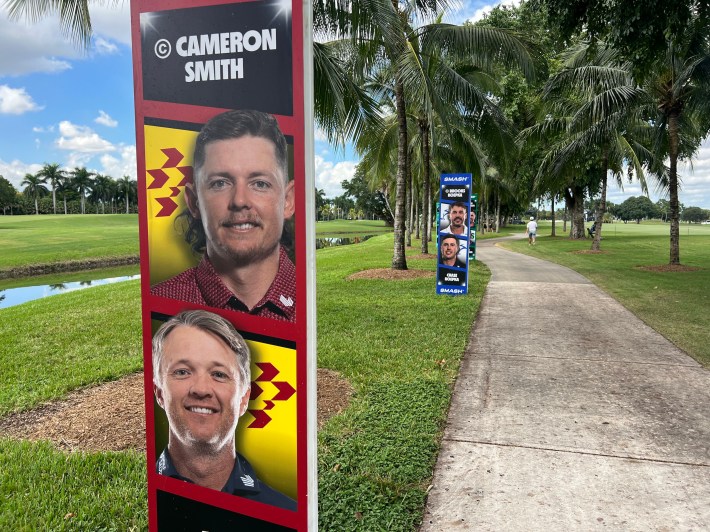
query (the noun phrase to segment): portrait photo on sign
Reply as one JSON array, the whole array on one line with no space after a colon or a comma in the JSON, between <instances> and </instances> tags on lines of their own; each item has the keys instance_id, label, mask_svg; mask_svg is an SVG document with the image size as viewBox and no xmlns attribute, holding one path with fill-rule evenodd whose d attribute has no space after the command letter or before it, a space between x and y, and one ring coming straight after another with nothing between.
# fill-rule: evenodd
<instances>
[{"instance_id":1,"label":"portrait photo on sign","mask_svg":"<svg viewBox=\"0 0 710 532\"><path fill-rule=\"evenodd\" d=\"M164 417L156 415L156 472L161 475L265 504L295 511L295 460L254 443L247 445L252 455L268 453L256 461L246 459L236 438L239 426L254 418L254 410L248 410L252 388L252 359L249 345L229 321L219 315L201 310L189 310L172 317L159 325L152 339L152 370L155 401ZM284 409L285 417L294 417ZM288 438L282 444L288 446Z\"/></svg>"},{"instance_id":2,"label":"portrait photo on sign","mask_svg":"<svg viewBox=\"0 0 710 532\"><path fill-rule=\"evenodd\" d=\"M149 175L167 175L165 168L154 171L173 149L189 153L190 175L171 188L177 199L169 216L149 215L151 294L205 306L291 322L296 321L296 273L294 263L293 220L295 205L292 150L274 117L267 113L251 110L232 110L213 116L197 133L184 131L172 135L169 129L146 126L146 161ZM166 200L154 192L152 206L164 205ZM147 190L151 199L151 184Z\"/></svg>"},{"instance_id":3,"label":"portrait photo on sign","mask_svg":"<svg viewBox=\"0 0 710 532\"><path fill-rule=\"evenodd\" d=\"M441 216L439 226L439 232L445 234L452 234L462 236L468 236L469 232L469 208L467 204L463 202L456 202L452 204L442 204L441 209Z\"/></svg>"},{"instance_id":4,"label":"portrait photo on sign","mask_svg":"<svg viewBox=\"0 0 710 532\"><path fill-rule=\"evenodd\" d=\"M461 268L466 268L467 264L467 250L466 241L459 238L454 235L440 235L439 240L439 263L443 266Z\"/></svg>"}]
</instances>

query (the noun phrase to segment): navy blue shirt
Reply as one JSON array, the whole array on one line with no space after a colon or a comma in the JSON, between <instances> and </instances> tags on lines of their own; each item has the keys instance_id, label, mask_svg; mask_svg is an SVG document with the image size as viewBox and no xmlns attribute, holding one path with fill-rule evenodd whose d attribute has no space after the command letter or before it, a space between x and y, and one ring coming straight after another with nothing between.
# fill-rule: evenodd
<instances>
[{"instance_id":1,"label":"navy blue shirt","mask_svg":"<svg viewBox=\"0 0 710 532\"><path fill-rule=\"evenodd\" d=\"M244 457L237 453L234 466L226 484L221 491L266 504L272 505L296 512L296 501L277 491L258 479L253 468ZM195 483L190 479L182 476L178 473L166 448L161 454L156 464L156 473L188 482Z\"/></svg>"}]
</instances>

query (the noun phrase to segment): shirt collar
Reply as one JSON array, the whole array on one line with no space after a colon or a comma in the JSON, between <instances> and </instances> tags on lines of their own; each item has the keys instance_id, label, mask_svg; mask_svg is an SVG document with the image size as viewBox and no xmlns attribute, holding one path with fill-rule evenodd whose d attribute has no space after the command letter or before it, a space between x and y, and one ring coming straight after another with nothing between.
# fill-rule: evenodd
<instances>
[{"instance_id":1,"label":"shirt collar","mask_svg":"<svg viewBox=\"0 0 710 532\"><path fill-rule=\"evenodd\" d=\"M281 245L279 251L279 268L276 276L263 298L249 311L246 305L223 283L206 253L197 267L196 280L207 305L217 308L228 308L253 314L259 314L264 308L282 316L289 321L293 321L295 313L295 267Z\"/></svg>"},{"instance_id":2,"label":"shirt collar","mask_svg":"<svg viewBox=\"0 0 710 532\"><path fill-rule=\"evenodd\" d=\"M221 491L232 494L259 493L261 489L260 483L252 467L242 456L237 453L234 465L227 482ZM156 470L158 474L174 478L194 484L194 481L179 474L172 461L167 448L161 454L156 464Z\"/></svg>"}]
</instances>

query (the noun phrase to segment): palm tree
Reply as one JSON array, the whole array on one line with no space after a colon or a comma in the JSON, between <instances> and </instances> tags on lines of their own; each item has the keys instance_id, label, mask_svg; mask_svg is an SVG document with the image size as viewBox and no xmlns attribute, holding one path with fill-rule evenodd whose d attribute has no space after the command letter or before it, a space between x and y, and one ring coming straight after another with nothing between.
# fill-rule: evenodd
<instances>
[{"instance_id":1,"label":"palm tree","mask_svg":"<svg viewBox=\"0 0 710 532\"><path fill-rule=\"evenodd\" d=\"M409 172L408 106L414 101L422 106L429 123L433 123L432 116L436 109L454 100L469 102L468 109L474 109L476 93L470 89L470 83L446 62L432 62L433 67L426 64L429 57L438 57L443 53L452 60L473 61L483 70L491 69L495 62L521 66L528 75L533 72L532 59L524 43L507 32L495 29L470 26L455 26L436 22L416 27L414 23L435 16L449 7L447 0L433 0L429 2L402 4L388 0L376 0L365 3L352 1L338 2L333 0L316 4L316 20L322 18L328 21L327 28L339 38L351 40L352 48L350 63L353 77L359 80L380 76L386 79L387 90L376 95L392 101L397 123L397 149L395 191L395 238L392 265L393 269L406 269L406 260L404 256L406 188ZM447 97L437 96L437 91L448 90Z\"/></svg>"},{"instance_id":2,"label":"palm tree","mask_svg":"<svg viewBox=\"0 0 710 532\"><path fill-rule=\"evenodd\" d=\"M647 147L650 143L650 126L644 118L647 101L646 93L637 86L631 72L631 64L620 62L615 51L600 43L591 46L589 42L583 42L566 51L564 68L549 80L543 93L551 103L551 108L559 111L563 117L564 130L558 140L550 143L551 147L542 162L539 175L569 174L569 165L586 171L581 173L592 178L589 186L600 189L601 197L596 219L596 229L591 250L600 250L603 216L606 210L606 195L608 175L612 173L621 187L624 164L628 164L630 178L636 174L644 191L648 191L643 166L659 173L659 164Z\"/></svg>"},{"instance_id":3,"label":"palm tree","mask_svg":"<svg viewBox=\"0 0 710 532\"><path fill-rule=\"evenodd\" d=\"M38 198L49 193L44 183L46 181L40 176L27 173L24 179L21 183L21 186L25 186L23 193L32 196L34 199L35 209L35 213L39 215L38 206Z\"/></svg>"},{"instance_id":4,"label":"palm tree","mask_svg":"<svg viewBox=\"0 0 710 532\"><path fill-rule=\"evenodd\" d=\"M697 16L687 26L683 36L669 39L665 55L657 61L643 85L655 104L650 115L655 127L656 139L654 150L659 157L669 157L669 166L667 186L669 193L670 246L669 265L680 265L679 226L680 211L678 194L679 184L677 165L679 160L691 159L710 128L710 44L708 40L709 26Z\"/></svg>"},{"instance_id":5,"label":"palm tree","mask_svg":"<svg viewBox=\"0 0 710 532\"><path fill-rule=\"evenodd\" d=\"M93 172L89 172L85 167L76 167L71 173L72 179L71 184L79 193L81 205L81 213L85 215L85 201L87 192L91 190L93 183L91 178L95 175Z\"/></svg>"},{"instance_id":6,"label":"palm tree","mask_svg":"<svg viewBox=\"0 0 710 532\"><path fill-rule=\"evenodd\" d=\"M129 214L130 199L136 197L137 191L137 182L131 179L128 175L124 175L122 178L118 179L117 184L117 193L122 194L125 200L126 208L126 214Z\"/></svg>"},{"instance_id":7,"label":"palm tree","mask_svg":"<svg viewBox=\"0 0 710 532\"><path fill-rule=\"evenodd\" d=\"M5 4L11 19L25 18L31 22L36 22L49 15L58 15L61 32L68 36L70 40L84 48L88 48L91 40L92 30L88 4L88 0L60 0L56 1L34 0L8 0Z\"/></svg>"},{"instance_id":8,"label":"palm tree","mask_svg":"<svg viewBox=\"0 0 710 532\"><path fill-rule=\"evenodd\" d=\"M45 163L43 167L36 175L42 177L46 183L49 183L52 187L53 209L53 213L56 214L56 192L59 185L66 176L64 171L60 169L60 165L56 163L49 164Z\"/></svg>"},{"instance_id":9,"label":"palm tree","mask_svg":"<svg viewBox=\"0 0 710 532\"><path fill-rule=\"evenodd\" d=\"M112 196L113 186L113 180L108 176L97 174L93 182L90 198L97 203L97 214L98 212L98 203L101 203L102 210L102 214L105 214L105 202Z\"/></svg>"}]
</instances>

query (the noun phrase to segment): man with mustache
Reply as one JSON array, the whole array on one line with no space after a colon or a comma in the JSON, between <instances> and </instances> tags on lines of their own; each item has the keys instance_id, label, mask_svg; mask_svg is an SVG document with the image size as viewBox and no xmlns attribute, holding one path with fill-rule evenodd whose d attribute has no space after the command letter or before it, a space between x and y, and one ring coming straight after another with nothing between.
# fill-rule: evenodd
<instances>
[{"instance_id":1,"label":"man with mustache","mask_svg":"<svg viewBox=\"0 0 710 532\"><path fill-rule=\"evenodd\" d=\"M295 267L280 243L285 221L294 214L294 183L288 179L288 151L285 139L273 115L256 111L236 110L217 115L205 124L197 137L193 160L193 181L185 186L187 229L185 237L195 251L204 254L198 266L153 287L152 294L222 309L229 309L286 321L295 321Z\"/></svg>"},{"instance_id":2,"label":"man with mustache","mask_svg":"<svg viewBox=\"0 0 710 532\"><path fill-rule=\"evenodd\" d=\"M467 236L469 228L467 223L467 206L462 202L457 202L452 204L449 208L447 218L448 216L449 223L448 227L442 230L441 233Z\"/></svg>"},{"instance_id":3,"label":"man with mustache","mask_svg":"<svg viewBox=\"0 0 710 532\"><path fill-rule=\"evenodd\" d=\"M235 432L239 419L247 409L251 389L249 348L241 336L227 320L206 310L185 311L171 318L160 327L152 339L153 386L156 400L167 416L169 428L168 444L157 460L156 471L160 474L248 499L296 511L296 502L258 479L256 473L248 461L235 451Z\"/></svg>"}]
</instances>

